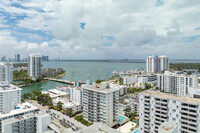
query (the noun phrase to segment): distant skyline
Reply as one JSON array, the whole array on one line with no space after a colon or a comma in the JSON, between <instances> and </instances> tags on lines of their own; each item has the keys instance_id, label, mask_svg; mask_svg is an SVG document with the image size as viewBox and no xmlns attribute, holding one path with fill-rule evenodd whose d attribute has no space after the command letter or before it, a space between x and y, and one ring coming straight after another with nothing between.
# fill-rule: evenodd
<instances>
[{"instance_id":1,"label":"distant skyline","mask_svg":"<svg viewBox=\"0 0 200 133\"><path fill-rule=\"evenodd\" d=\"M194 0L190 1L186 0L181 0L177 1L173 0L147 0L143 1L139 0L102 0L100 1L94 0L28 0L2 0L0 3L0 57L5 56L8 58L14 58L15 54L20 54L22 59L30 53L40 53L43 55L47 55L51 58L72 59L145 59L147 56L155 54L160 55L165 55L169 57L169 59L200 59L200 7L200 0Z\"/></svg>"}]
</instances>

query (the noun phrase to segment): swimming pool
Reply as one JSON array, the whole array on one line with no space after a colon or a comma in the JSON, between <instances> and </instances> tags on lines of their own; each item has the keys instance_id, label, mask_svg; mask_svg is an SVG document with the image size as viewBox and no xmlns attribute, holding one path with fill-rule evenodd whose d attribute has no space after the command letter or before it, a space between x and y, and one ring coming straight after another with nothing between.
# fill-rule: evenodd
<instances>
[{"instance_id":1,"label":"swimming pool","mask_svg":"<svg viewBox=\"0 0 200 133\"><path fill-rule=\"evenodd\" d=\"M120 116L118 116L118 121L121 122L125 119L127 118Z\"/></svg>"},{"instance_id":2,"label":"swimming pool","mask_svg":"<svg viewBox=\"0 0 200 133\"><path fill-rule=\"evenodd\" d=\"M133 133L139 133L139 129L138 129Z\"/></svg>"}]
</instances>

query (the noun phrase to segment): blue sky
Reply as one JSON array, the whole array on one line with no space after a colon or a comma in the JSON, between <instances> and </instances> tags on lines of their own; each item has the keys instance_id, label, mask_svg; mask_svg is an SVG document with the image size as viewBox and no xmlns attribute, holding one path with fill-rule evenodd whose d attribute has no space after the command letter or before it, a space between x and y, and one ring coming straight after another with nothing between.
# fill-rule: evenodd
<instances>
[{"instance_id":1,"label":"blue sky","mask_svg":"<svg viewBox=\"0 0 200 133\"><path fill-rule=\"evenodd\" d=\"M14 54L19 53L24 57L28 54L34 52L38 52L45 55L48 55L53 58L76 59L120 59L118 58L143 59L152 54L166 55L174 59L193 58L198 59L200 55L199 51L200 47L199 43L200 41L200 8L200 1L198 0L189 1L185 0L176 1L172 0L148 0L142 1L138 0L114 1L104 0L100 1L94 0L87 0L83 1L79 0L51 0L47 1L35 0L4 0L0 2L0 56L14 57Z\"/></svg>"}]
</instances>

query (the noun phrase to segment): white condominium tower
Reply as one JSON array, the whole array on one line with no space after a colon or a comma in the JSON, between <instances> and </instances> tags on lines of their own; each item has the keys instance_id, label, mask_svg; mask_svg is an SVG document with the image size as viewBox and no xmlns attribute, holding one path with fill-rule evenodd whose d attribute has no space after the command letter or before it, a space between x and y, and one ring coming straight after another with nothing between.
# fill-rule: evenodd
<instances>
[{"instance_id":1,"label":"white condominium tower","mask_svg":"<svg viewBox=\"0 0 200 133\"><path fill-rule=\"evenodd\" d=\"M168 57L164 56L160 56L154 55L152 56L148 56L146 60L146 71L149 72L161 72L165 70L168 70L169 68L169 66Z\"/></svg>"},{"instance_id":2,"label":"white condominium tower","mask_svg":"<svg viewBox=\"0 0 200 133\"><path fill-rule=\"evenodd\" d=\"M41 59L41 55L38 53L33 53L29 55L28 60L28 72L30 77L37 78L41 78L42 77L41 66L42 68Z\"/></svg>"},{"instance_id":3,"label":"white condominium tower","mask_svg":"<svg viewBox=\"0 0 200 133\"><path fill-rule=\"evenodd\" d=\"M82 85L83 91L83 113L84 119L88 120L90 122L98 122L103 123L111 127L117 124L118 119L118 115L119 97L119 88L109 87L109 83L103 82L102 81L101 85Z\"/></svg>"},{"instance_id":4,"label":"white condominium tower","mask_svg":"<svg viewBox=\"0 0 200 133\"><path fill-rule=\"evenodd\" d=\"M8 84L13 81L13 64L11 63L0 62L0 82L6 82Z\"/></svg>"},{"instance_id":5,"label":"white condominium tower","mask_svg":"<svg viewBox=\"0 0 200 133\"><path fill-rule=\"evenodd\" d=\"M8 112L16 108L16 107L20 102L21 104L21 88L18 87L11 84L10 85L6 84L0 84L0 113L4 112Z\"/></svg>"},{"instance_id":6,"label":"white condominium tower","mask_svg":"<svg viewBox=\"0 0 200 133\"><path fill-rule=\"evenodd\" d=\"M177 133L199 133L200 131L200 99L192 98L185 96L179 96L171 94L158 92L156 91L144 91L139 94L139 123L139 127L140 133L158 133L158 128L165 122L171 123L177 127L178 131Z\"/></svg>"},{"instance_id":7,"label":"white condominium tower","mask_svg":"<svg viewBox=\"0 0 200 133\"><path fill-rule=\"evenodd\" d=\"M179 72L175 72L165 71L164 74L157 74L158 86L158 87L162 92L166 92L179 95L182 96L184 96L188 94L188 91L189 87L193 87L197 88L198 86L198 79L197 75L187 75Z\"/></svg>"},{"instance_id":8,"label":"white condominium tower","mask_svg":"<svg viewBox=\"0 0 200 133\"><path fill-rule=\"evenodd\" d=\"M82 103L83 95L83 90L82 89L78 87L72 87L74 86L70 87L69 86L70 97L70 101L78 103L82 106L82 105L83 101Z\"/></svg>"}]
</instances>

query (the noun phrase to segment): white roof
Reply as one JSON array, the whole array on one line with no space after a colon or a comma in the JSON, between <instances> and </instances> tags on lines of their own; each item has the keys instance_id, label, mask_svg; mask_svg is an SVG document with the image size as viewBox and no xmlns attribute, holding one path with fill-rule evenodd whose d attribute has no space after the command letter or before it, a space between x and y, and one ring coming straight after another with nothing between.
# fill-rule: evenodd
<instances>
[{"instance_id":1,"label":"white roof","mask_svg":"<svg viewBox=\"0 0 200 133\"><path fill-rule=\"evenodd\" d=\"M50 115L44 112L40 111L39 112L27 113L29 114L22 115L8 119L2 121L3 124L9 124L17 122L28 119L35 117L42 116L49 116L50 118Z\"/></svg>"},{"instance_id":2,"label":"white roof","mask_svg":"<svg viewBox=\"0 0 200 133\"><path fill-rule=\"evenodd\" d=\"M33 53L29 54L29 56L34 57L41 57L40 53Z\"/></svg>"},{"instance_id":3,"label":"white roof","mask_svg":"<svg viewBox=\"0 0 200 133\"><path fill-rule=\"evenodd\" d=\"M173 123L167 122L165 122L159 126L159 130L163 131L161 132L164 133L171 133L178 130L176 130L177 125Z\"/></svg>"},{"instance_id":4,"label":"white roof","mask_svg":"<svg viewBox=\"0 0 200 133\"><path fill-rule=\"evenodd\" d=\"M102 93L111 93L117 91L121 90L120 89L120 87L116 85L117 86L111 85L109 83L109 87L107 88L103 88L102 85L105 86L103 85L107 83L105 82L103 82L101 83L99 89L97 86L99 85L85 85L87 84L82 85L82 88L85 89L94 91Z\"/></svg>"},{"instance_id":5,"label":"white roof","mask_svg":"<svg viewBox=\"0 0 200 133\"><path fill-rule=\"evenodd\" d=\"M65 108L73 108L75 106L80 106L80 104L75 102L70 102L69 99L65 98L61 98L59 97L55 99L53 99L53 103L58 103L59 101L63 103L62 107L63 106Z\"/></svg>"},{"instance_id":6,"label":"white roof","mask_svg":"<svg viewBox=\"0 0 200 133\"><path fill-rule=\"evenodd\" d=\"M48 90L48 92L61 96L62 96L69 94L63 91L61 91L57 89L50 89L52 90Z\"/></svg>"},{"instance_id":7,"label":"white roof","mask_svg":"<svg viewBox=\"0 0 200 133\"><path fill-rule=\"evenodd\" d=\"M120 132L102 123L94 123L94 124L79 131L78 133L120 133Z\"/></svg>"},{"instance_id":8,"label":"white roof","mask_svg":"<svg viewBox=\"0 0 200 133\"><path fill-rule=\"evenodd\" d=\"M13 66L13 63L7 62L0 62L0 65L3 66L7 65L12 66Z\"/></svg>"},{"instance_id":9,"label":"white roof","mask_svg":"<svg viewBox=\"0 0 200 133\"><path fill-rule=\"evenodd\" d=\"M50 97L53 98L59 97L59 95L54 94L47 91L42 91L42 94L49 94Z\"/></svg>"},{"instance_id":10,"label":"white roof","mask_svg":"<svg viewBox=\"0 0 200 133\"><path fill-rule=\"evenodd\" d=\"M28 102L26 102L21 104L20 104L16 107L19 107L19 109L12 110L6 113L0 113L0 119L6 117L16 115L23 113L32 111L36 111L39 110L39 109Z\"/></svg>"},{"instance_id":11,"label":"white roof","mask_svg":"<svg viewBox=\"0 0 200 133\"><path fill-rule=\"evenodd\" d=\"M22 90L22 89L14 85L10 84L9 85L7 84L1 84L0 87L0 92L14 91L18 90Z\"/></svg>"},{"instance_id":12,"label":"white roof","mask_svg":"<svg viewBox=\"0 0 200 133\"><path fill-rule=\"evenodd\" d=\"M157 98L162 98L175 100L183 102L196 104L200 104L200 99L195 98L191 98L188 96L180 96L173 94L166 93L155 91L149 90L147 90L142 92L138 95L142 94L148 96L153 96Z\"/></svg>"}]
</instances>

